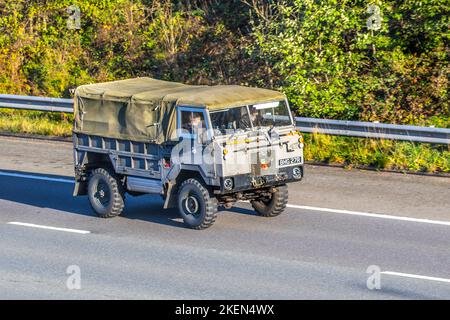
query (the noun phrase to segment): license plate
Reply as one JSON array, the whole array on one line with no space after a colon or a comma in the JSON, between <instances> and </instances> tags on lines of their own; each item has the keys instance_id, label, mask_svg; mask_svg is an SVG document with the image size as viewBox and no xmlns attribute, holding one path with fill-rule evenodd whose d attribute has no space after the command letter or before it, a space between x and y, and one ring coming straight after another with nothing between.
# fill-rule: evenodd
<instances>
[{"instance_id":1,"label":"license plate","mask_svg":"<svg viewBox=\"0 0 450 320\"><path fill-rule=\"evenodd\" d=\"M282 159L279 160L279 165L280 167L285 166L293 165L297 164L301 164L301 156L297 156L299 157L294 157L290 158Z\"/></svg>"}]
</instances>

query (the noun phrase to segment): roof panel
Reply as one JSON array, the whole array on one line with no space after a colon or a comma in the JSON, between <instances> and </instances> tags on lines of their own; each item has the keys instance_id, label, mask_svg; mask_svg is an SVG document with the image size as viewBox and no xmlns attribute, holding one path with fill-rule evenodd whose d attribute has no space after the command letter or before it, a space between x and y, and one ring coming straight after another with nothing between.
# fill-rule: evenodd
<instances>
[{"instance_id":1,"label":"roof panel","mask_svg":"<svg viewBox=\"0 0 450 320\"><path fill-rule=\"evenodd\" d=\"M131 99L142 102L167 101L172 101L179 105L205 106L210 109L219 109L233 106L249 104L257 102L280 100L285 98L284 94L280 92L272 90L232 85L203 86L187 85L179 83L153 79L146 77L138 78L86 85L81 86L77 88L76 95L83 97L103 99Z\"/></svg>"}]
</instances>

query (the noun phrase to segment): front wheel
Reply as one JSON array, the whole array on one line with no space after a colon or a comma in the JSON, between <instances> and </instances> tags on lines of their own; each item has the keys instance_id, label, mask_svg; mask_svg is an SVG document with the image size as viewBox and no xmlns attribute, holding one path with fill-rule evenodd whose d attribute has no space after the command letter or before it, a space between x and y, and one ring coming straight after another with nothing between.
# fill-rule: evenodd
<instances>
[{"instance_id":1,"label":"front wheel","mask_svg":"<svg viewBox=\"0 0 450 320\"><path fill-rule=\"evenodd\" d=\"M199 230L208 228L214 223L217 215L217 208L218 206L216 198L212 196L208 189L196 179L191 178L184 181L181 185L178 194L178 209L184 221L190 228Z\"/></svg>"},{"instance_id":2,"label":"front wheel","mask_svg":"<svg viewBox=\"0 0 450 320\"><path fill-rule=\"evenodd\" d=\"M273 217L277 216L283 212L286 207L288 200L288 189L286 185L282 185L275 188L276 190L272 194L270 198L266 198L258 200L251 201L252 206L257 213L262 216L267 217Z\"/></svg>"}]
</instances>

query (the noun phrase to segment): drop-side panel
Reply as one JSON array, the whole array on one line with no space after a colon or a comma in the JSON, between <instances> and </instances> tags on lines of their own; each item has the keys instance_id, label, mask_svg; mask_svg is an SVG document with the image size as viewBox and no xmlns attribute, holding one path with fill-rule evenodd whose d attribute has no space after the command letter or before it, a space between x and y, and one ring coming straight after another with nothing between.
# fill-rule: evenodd
<instances>
[{"instance_id":1,"label":"drop-side panel","mask_svg":"<svg viewBox=\"0 0 450 320\"><path fill-rule=\"evenodd\" d=\"M161 179L161 160L162 155L161 146L151 143L139 142L84 134L74 133L75 165L81 164L84 153L89 152L108 155L117 173L142 177L146 177L156 179Z\"/></svg>"}]
</instances>

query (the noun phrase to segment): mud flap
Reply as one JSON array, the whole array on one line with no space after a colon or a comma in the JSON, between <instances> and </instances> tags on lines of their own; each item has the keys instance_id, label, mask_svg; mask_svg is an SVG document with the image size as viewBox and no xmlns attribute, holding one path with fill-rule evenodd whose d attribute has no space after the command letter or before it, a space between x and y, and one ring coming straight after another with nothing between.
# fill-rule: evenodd
<instances>
[{"instance_id":1,"label":"mud flap","mask_svg":"<svg viewBox=\"0 0 450 320\"><path fill-rule=\"evenodd\" d=\"M75 184L73 192L73 196L76 196L87 195L87 182L77 181L75 181Z\"/></svg>"},{"instance_id":2,"label":"mud flap","mask_svg":"<svg viewBox=\"0 0 450 320\"><path fill-rule=\"evenodd\" d=\"M169 182L168 185L166 196L163 207L164 209L173 208L177 207L177 198L176 189L175 185Z\"/></svg>"}]
</instances>

